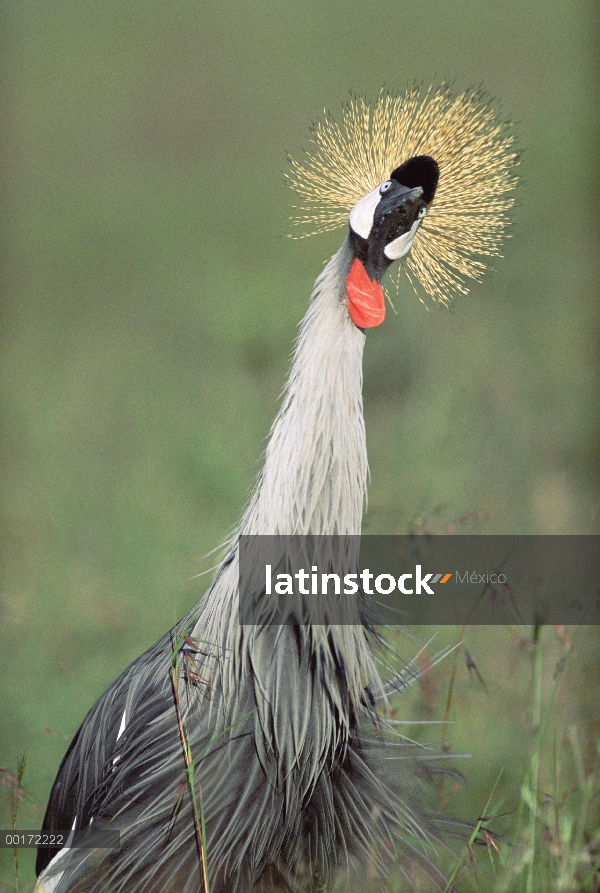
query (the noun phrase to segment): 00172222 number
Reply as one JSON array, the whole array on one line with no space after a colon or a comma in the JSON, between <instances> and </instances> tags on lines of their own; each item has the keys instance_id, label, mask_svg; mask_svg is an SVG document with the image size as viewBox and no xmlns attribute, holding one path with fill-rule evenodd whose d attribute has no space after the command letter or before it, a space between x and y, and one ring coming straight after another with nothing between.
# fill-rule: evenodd
<instances>
[{"instance_id":1,"label":"00172222 number","mask_svg":"<svg viewBox=\"0 0 600 893\"><path fill-rule=\"evenodd\" d=\"M63 847L67 839L67 832L62 832L49 834L36 831L2 831L0 834L0 847L36 848L39 847Z\"/></svg>"}]
</instances>

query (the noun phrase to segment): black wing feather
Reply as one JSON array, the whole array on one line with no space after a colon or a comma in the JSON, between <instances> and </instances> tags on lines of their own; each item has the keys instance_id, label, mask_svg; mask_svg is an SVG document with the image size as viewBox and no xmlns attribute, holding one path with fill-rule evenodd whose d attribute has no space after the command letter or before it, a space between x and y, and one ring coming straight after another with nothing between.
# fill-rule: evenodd
<instances>
[{"instance_id":1,"label":"black wing feather","mask_svg":"<svg viewBox=\"0 0 600 893\"><path fill-rule=\"evenodd\" d=\"M66 752L53 785L45 815L42 830L46 832L71 830L74 825L78 829L86 828L95 814L99 800L114 767L113 760L119 755L117 738L124 710L135 710L135 701L143 694L139 689L140 679L147 679L160 665L167 670L172 654L172 638L169 632L151 648L134 661L102 695L88 713ZM61 848L38 848L35 873L40 874ZM165 706L150 696L146 687L144 693L145 721L150 723L153 704L160 712Z\"/></svg>"}]
</instances>

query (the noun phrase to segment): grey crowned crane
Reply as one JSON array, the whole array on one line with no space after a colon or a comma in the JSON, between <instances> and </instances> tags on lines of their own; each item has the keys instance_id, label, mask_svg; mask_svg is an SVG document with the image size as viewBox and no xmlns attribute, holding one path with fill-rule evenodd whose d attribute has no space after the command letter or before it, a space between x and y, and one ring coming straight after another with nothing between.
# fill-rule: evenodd
<instances>
[{"instance_id":1,"label":"grey crowned crane","mask_svg":"<svg viewBox=\"0 0 600 893\"><path fill-rule=\"evenodd\" d=\"M428 781L437 766L430 754L396 733L372 695L385 689L376 663L377 639L362 624L274 628L240 625L238 618L239 536L247 534L360 534L368 471L362 403L362 359L366 330L384 322L385 298L381 281L390 266L403 258L408 277L433 299L446 303L487 268L481 258L498 253L515 182L510 124L499 121L485 96L472 90L456 95L445 85L435 90L410 89L404 96L383 93L372 106L354 97L345 107L341 126L329 117L312 128L312 145L301 163L292 161L289 179L302 198L297 221L320 231L348 222L347 238L318 278L300 332L284 397L273 427L255 490L209 590L186 618L125 670L92 707L66 753L53 786L43 826L45 831L94 828L120 831L120 847L39 849L37 893L244 893L255 890L316 890L328 883L381 889L394 864L405 884L443 886L443 876L431 857L431 849L452 831L448 819L426 809Z\"/></svg>"}]
</instances>

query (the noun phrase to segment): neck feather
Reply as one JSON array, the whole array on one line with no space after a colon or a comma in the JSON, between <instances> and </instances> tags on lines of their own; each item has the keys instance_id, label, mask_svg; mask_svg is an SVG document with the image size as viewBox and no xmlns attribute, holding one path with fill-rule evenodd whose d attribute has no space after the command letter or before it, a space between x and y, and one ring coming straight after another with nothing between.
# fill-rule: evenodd
<instances>
[{"instance_id":1,"label":"neck feather","mask_svg":"<svg viewBox=\"0 0 600 893\"><path fill-rule=\"evenodd\" d=\"M266 451L265 462L250 503L240 525L239 535L360 535L368 471L362 403L362 360L365 337L349 318L345 285L353 255L347 241L318 277L307 314L301 324L290 375ZM257 741L267 740L277 753L291 741L304 740L307 728L319 729L320 740L312 743L313 784L333 741L339 744L349 732L352 717L364 712L364 688L367 683L380 688L379 675L362 625L300 627L303 642L314 659L320 684L328 688L328 696L314 702L310 710L323 712L309 723L296 701L286 706L286 697L299 698L298 692L312 691L310 677L302 676L306 666L287 661L289 644L296 655L294 638L266 626L240 626L238 615L239 555L235 536L233 547L203 601L193 634L205 642L222 644L225 660L219 657L222 704L228 705L227 721L234 717L238 698L245 697L242 681L252 680L257 708ZM280 660L299 675L285 686L280 685ZM271 716L277 704L277 722ZM332 729L333 715L339 717ZM289 726L296 730L289 738Z\"/></svg>"},{"instance_id":2,"label":"neck feather","mask_svg":"<svg viewBox=\"0 0 600 893\"><path fill-rule=\"evenodd\" d=\"M282 404L274 423L257 487L241 525L240 533L252 534L360 534L368 471L362 400L362 360L365 337L348 315L345 284L352 258L350 246L346 241L317 280L308 311L302 322L290 374Z\"/></svg>"}]
</instances>

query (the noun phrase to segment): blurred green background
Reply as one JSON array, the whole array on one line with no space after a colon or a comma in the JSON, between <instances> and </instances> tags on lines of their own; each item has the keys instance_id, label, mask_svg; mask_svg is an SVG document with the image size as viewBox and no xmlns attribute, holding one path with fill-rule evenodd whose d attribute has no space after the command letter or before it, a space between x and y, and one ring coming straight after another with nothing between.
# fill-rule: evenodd
<instances>
[{"instance_id":1,"label":"blurred green background","mask_svg":"<svg viewBox=\"0 0 600 893\"><path fill-rule=\"evenodd\" d=\"M512 236L493 272L450 312L420 305L406 281L384 326L368 334L365 359L365 408L372 479L365 533L389 533L420 525L485 533L585 533L598 531L598 214L595 4L534 0L487 3L387 0L290 0L9 2L2 0L1 196L3 581L0 597L0 765L14 771L20 754L28 755L20 826L37 826L66 743L101 690L202 595L207 578L193 578L210 564L202 557L225 538L245 504L286 374L291 345L317 273L342 241L342 230L303 241L288 240L291 195L284 184L285 156L307 146L308 125L327 108L336 115L349 90L375 98L383 83L394 89L451 78L458 90L483 84L518 123L517 138L523 153ZM481 809L501 764L520 768L528 748L516 692L527 695L530 665L511 632L479 631L479 659L489 698L462 672L464 724L455 745L470 750L470 811ZM566 700L576 722L588 713L588 739L598 694L598 634L588 630L584 654ZM2 880L12 889L12 853L1 851ZM21 851L22 889L31 887L30 857ZM0 826L10 823L5 803Z\"/></svg>"}]
</instances>

